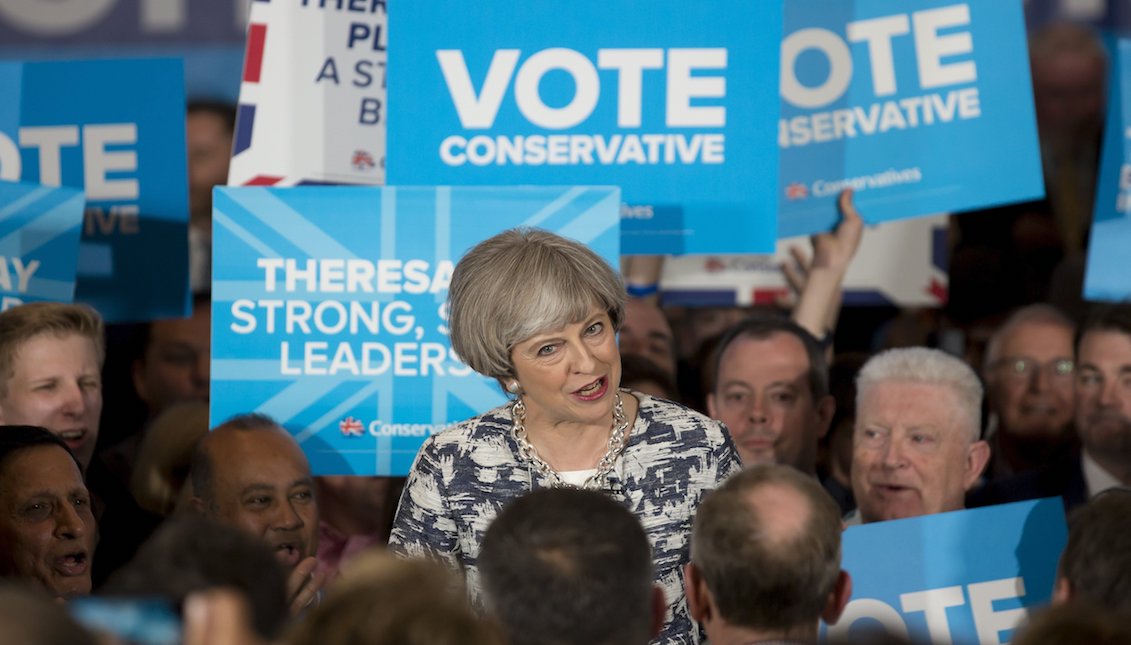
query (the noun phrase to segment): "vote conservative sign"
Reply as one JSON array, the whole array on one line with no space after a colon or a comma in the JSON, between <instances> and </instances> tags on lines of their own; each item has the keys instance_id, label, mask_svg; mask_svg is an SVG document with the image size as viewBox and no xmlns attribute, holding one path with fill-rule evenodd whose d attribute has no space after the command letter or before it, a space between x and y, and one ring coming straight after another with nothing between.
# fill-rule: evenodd
<instances>
[{"instance_id":1,"label":"vote conservative sign","mask_svg":"<svg viewBox=\"0 0 1131 645\"><path fill-rule=\"evenodd\" d=\"M547 185L566 183L622 186L622 251L627 254L656 253L770 252L775 238L777 160L772 152L777 114L777 65L781 26L781 3L740 0L609 0L605 2L413 0L389 6L388 179L390 184Z\"/></svg>"},{"instance_id":2,"label":"vote conservative sign","mask_svg":"<svg viewBox=\"0 0 1131 645\"><path fill-rule=\"evenodd\" d=\"M0 62L0 171L0 179L84 189L86 204L82 243L78 254L76 299L93 305L109 323L184 316L188 310L187 172L186 168L184 82L180 61L173 59L126 59L53 62Z\"/></svg>"},{"instance_id":3,"label":"vote conservative sign","mask_svg":"<svg viewBox=\"0 0 1131 645\"><path fill-rule=\"evenodd\" d=\"M929 214L959 211L1042 197L1043 183L1031 88L1022 0L916 0L785 0L785 36L781 44L781 111L777 134L781 157L779 235L786 237L829 230L836 221L835 198L842 189L853 188L856 205L869 223Z\"/></svg>"},{"instance_id":4,"label":"vote conservative sign","mask_svg":"<svg viewBox=\"0 0 1131 645\"><path fill-rule=\"evenodd\" d=\"M1131 65L1131 40L1121 39L1114 44L1108 95L1107 122L1103 139L1092 226L1089 242L1083 296L1088 300L1120 302L1131 298L1131 282L1128 278L1126 253L1131 246L1131 80L1125 76Z\"/></svg>"},{"instance_id":5,"label":"vote conservative sign","mask_svg":"<svg viewBox=\"0 0 1131 645\"><path fill-rule=\"evenodd\" d=\"M585 243L614 266L619 257L619 189L592 187L307 187L285 188L216 188L214 195L214 247L211 390L211 423L215 425L234 415L253 411L270 415L298 438L316 474L406 475L424 438L505 402L497 382L473 373L453 354L448 342L447 292L454 264L474 244L514 226L537 226Z\"/></svg>"},{"instance_id":6,"label":"vote conservative sign","mask_svg":"<svg viewBox=\"0 0 1131 645\"><path fill-rule=\"evenodd\" d=\"M0 311L31 301L71 302L74 294L77 257L83 219L84 195L80 190L25 183L0 181Z\"/></svg>"},{"instance_id":7,"label":"vote conservative sign","mask_svg":"<svg viewBox=\"0 0 1131 645\"><path fill-rule=\"evenodd\" d=\"M853 596L837 624L822 629L822 637L847 637L863 630L880 628L898 637L943 645L997 645L1010 642L1015 629L1031 610L1047 604L1051 596L1058 560L1067 538L1063 504L1058 497L849 527L843 534L843 567L853 577Z\"/></svg>"}]
</instances>

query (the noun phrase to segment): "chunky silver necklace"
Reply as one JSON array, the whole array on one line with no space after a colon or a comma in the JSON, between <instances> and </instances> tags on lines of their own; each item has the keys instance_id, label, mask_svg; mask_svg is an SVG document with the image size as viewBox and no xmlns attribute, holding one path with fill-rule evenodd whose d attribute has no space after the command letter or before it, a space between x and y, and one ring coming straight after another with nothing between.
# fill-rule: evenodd
<instances>
[{"instance_id":1,"label":"chunky silver necklace","mask_svg":"<svg viewBox=\"0 0 1131 645\"><path fill-rule=\"evenodd\" d=\"M585 489L600 489L605 487L614 464L626 445L628 424L624 411L620 393L616 391L612 427L606 451L599 461L594 474L588 477L579 488ZM518 445L520 456L531 463L542 476L555 482L556 487L569 486L561 478L540 456L534 446L530 443L525 425L526 409L520 396L512 403L511 410L513 422L512 435Z\"/></svg>"}]
</instances>

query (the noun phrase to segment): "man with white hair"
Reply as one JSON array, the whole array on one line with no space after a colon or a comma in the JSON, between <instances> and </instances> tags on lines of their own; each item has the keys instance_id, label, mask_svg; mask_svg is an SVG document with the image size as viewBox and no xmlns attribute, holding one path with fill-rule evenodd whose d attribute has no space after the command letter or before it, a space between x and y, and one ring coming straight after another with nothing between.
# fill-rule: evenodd
<instances>
[{"instance_id":1,"label":"man with white hair","mask_svg":"<svg viewBox=\"0 0 1131 645\"><path fill-rule=\"evenodd\" d=\"M987 443L979 439L982 387L974 371L962 361L938 350L923 348L903 348L884 351L868 361L857 376L857 416L853 444L852 482L859 513L858 520L864 523L925 515L963 509L965 493L977 482L991 454Z\"/></svg>"}]
</instances>

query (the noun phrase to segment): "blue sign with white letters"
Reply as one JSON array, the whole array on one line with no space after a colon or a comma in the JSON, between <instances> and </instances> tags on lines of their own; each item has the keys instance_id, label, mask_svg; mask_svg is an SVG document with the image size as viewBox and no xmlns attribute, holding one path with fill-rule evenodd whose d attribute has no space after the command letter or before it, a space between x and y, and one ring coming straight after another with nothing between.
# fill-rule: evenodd
<instances>
[{"instance_id":1,"label":"blue sign with white letters","mask_svg":"<svg viewBox=\"0 0 1131 645\"><path fill-rule=\"evenodd\" d=\"M605 2L418 0L390 4L387 147L387 175L389 184L525 185L616 184L624 190L622 249L625 254L772 252L776 233L777 158L772 154L778 110L777 79L782 4L741 0L609 0Z\"/></svg>"},{"instance_id":2,"label":"blue sign with white letters","mask_svg":"<svg viewBox=\"0 0 1131 645\"><path fill-rule=\"evenodd\" d=\"M822 627L823 636L846 636L860 630L881 628L903 638L943 645L1008 643L1016 626L1034 608L1047 604L1052 593L1059 557L1068 537L1061 499L1051 498L849 527L843 534L843 567L853 578L852 598L839 621L833 627Z\"/></svg>"},{"instance_id":3,"label":"blue sign with white letters","mask_svg":"<svg viewBox=\"0 0 1131 645\"><path fill-rule=\"evenodd\" d=\"M916 0L785 0L779 140L781 158L779 236L786 237L829 230L836 221L835 197L843 188L855 189L855 204L871 223L944 212L959 211L1039 198L1044 193L1021 0Z\"/></svg>"},{"instance_id":4,"label":"blue sign with white letters","mask_svg":"<svg viewBox=\"0 0 1131 645\"><path fill-rule=\"evenodd\" d=\"M619 261L619 189L604 187L321 187L283 188L244 187L215 189L213 220L214 242L211 393L211 423L215 425L234 415L253 411L268 414L297 436L316 474L405 475L425 437L505 402L497 382L473 373L451 353L447 336L447 292L454 263L475 244L511 227L532 225L583 242L611 264Z\"/></svg>"},{"instance_id":5,"label":"blue sign with white letters","mask_svg":"<svg viewBox=\"0 0 1131 645\"><path fill-rule=\"evenodd\" d=\"M0 63L0 150L0 179L83 189L87 200L82 244L78 254L78 280L74 299L93 305L109 323L188 315L188 220L184 90L181 62L173 59Z\"/></svg>"},{"instance_id":6,"label":"blue sign with white letters","mask_svg":"<svg viewBox=\"0 0 1131 645\"><path fill-rule=\"evenodd\" d=\"M1127 70L1131 69L1131 40L1120 39L1116 42L1112 59L1107 110L1107 124L1104 133L1084 283L1084 298L1090 300L1119 302L1131 299L1131 289L1127 261L1127 251L1131 246L1131 80L1126 77Z\"/></svg>"},{"instance_id":7,"label":"blue sign with white letters","mask_svg":"<svg viewBox=\"0 0 1131 645\"><path fill-rule=\"evenodd\" d=\"M84 194L79 190L24 183L0 181L0 311L26 302L39 301L71 302L73 298L75 285L76 262L83 219Z\"/></svg>"}]
</instances>

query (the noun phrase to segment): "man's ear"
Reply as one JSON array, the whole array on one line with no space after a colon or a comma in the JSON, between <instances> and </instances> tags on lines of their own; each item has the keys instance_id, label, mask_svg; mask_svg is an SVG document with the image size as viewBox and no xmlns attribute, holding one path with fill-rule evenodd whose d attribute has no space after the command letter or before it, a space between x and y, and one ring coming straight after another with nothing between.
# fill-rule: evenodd
<instances>
[{"instance_id":1,"label":"man's ear","mask_svg":"<svg viewBox=\"0 0 1131 645\"><path fill-rule=\"evenodd\" d=\"M851 577L846 571L841 570L838 575L833 591L829 596L825 607L821 615L822 620L828 625L833 625L838 621L851 597L852 587L852 582Z\"/></svg>"},{"instance_id":2,"label":"man's ear","mask_svg":"<svg viewBox=\"0 0 1131 645\"><path fill-rule=\"evenodd\" d=\"M1051 600L1051 604L1056 605L1060 605L1069 602L1072 598L1072 589L1071 584L1068 579L1062 576L1058 576L1055 582Z\"/></svg>"},{"instance_id":3,"label":"man's ear","mask_svg":"<svg viewBox=\"0 0 1131 645\"><path fill-rule=\"evenodd\" d=\"M826 394L818 403L817 408L817 413L819 422L817 438L822 438L826 436L830 428L836 409L835 397Z\"/></svg>"},{"instance_id":4,"label":"man's ear","mask_svg":"<svg viewBox=\"0 0 1131 645\"><path fill-rule=\"evenodd\" d=\"M991 450L987 442L983 440L979 440L970 445L967 452L965 483L965 490L969 491L977 482L989 461Z\"/></svg>"},{"instance_id":5,"label":"man's ear","mask_svg":"<svg viewBox=\"0 0 1131 645\"><path fill-rule=\"evenodd\" d=\"M652 614L651 619L651 638L656 638L662 630L667 609L667 604L663 590L659 585L653 585L652 589L651 606Z\"/></svg>"},{"instance_id":6,"label":"man's ear","mask_svg":"<svg viewBox=\"0 0 1131 645\"><path fill-rule=\"evenodd\" d=\"M686 599L690 615L696 622L703 623L711 618L711 609L706 585L694 564L690 563L684 566L684 583Z\"/></svg>"}]
</instances>

